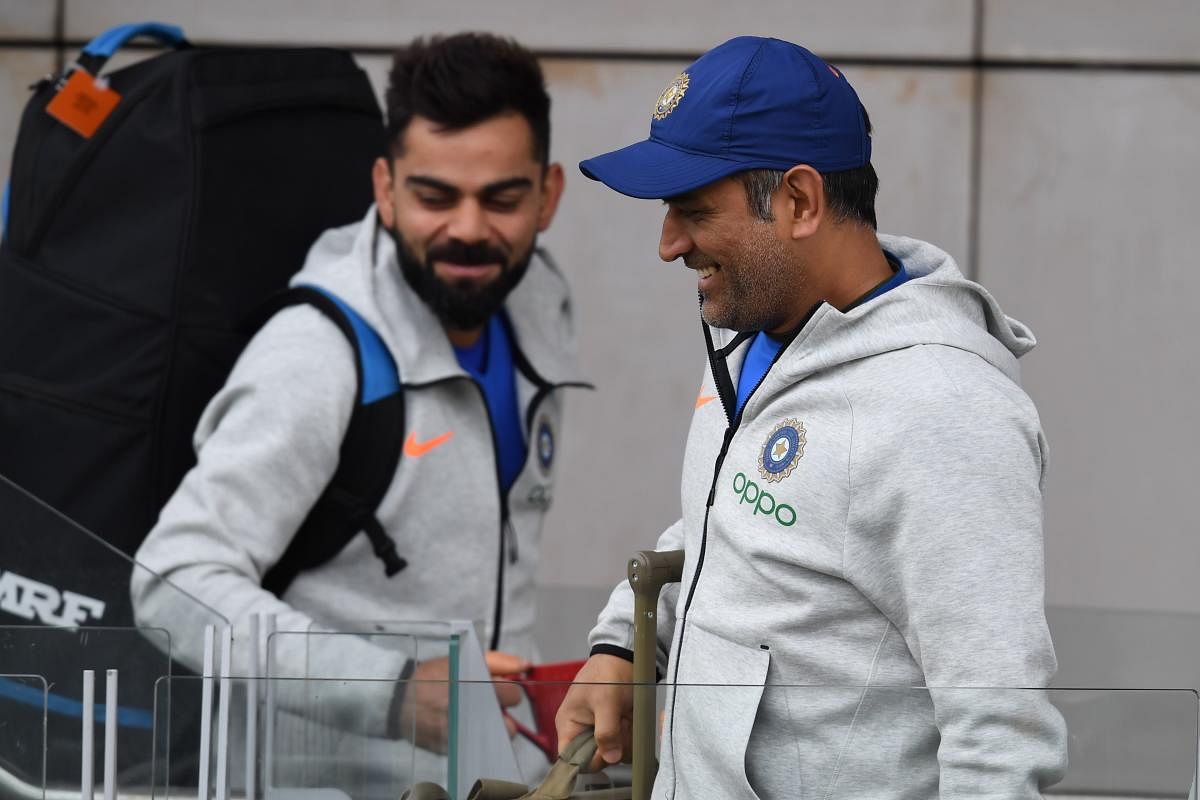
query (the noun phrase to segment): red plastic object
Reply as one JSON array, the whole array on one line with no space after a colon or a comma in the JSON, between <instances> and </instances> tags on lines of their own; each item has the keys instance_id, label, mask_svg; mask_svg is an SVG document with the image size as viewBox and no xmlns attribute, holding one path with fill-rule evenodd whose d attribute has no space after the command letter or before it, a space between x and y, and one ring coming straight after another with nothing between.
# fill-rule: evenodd
<instances>
[{"instance_id":1,"label":"red plastic object","mask_svg":"<svg viewBox=\"0 0 1200 800\"><path fill-rule=\"evenodd\" d=\"M537 665L523 672L503 677L515 682L521 686L529 699L533 714L536 730L531 729L509 716L519 733L541 749L551 764L557 759L557 739L555 716L570 687L571 683L586 662L579 660Z\"/></svg>"}]
</instances>

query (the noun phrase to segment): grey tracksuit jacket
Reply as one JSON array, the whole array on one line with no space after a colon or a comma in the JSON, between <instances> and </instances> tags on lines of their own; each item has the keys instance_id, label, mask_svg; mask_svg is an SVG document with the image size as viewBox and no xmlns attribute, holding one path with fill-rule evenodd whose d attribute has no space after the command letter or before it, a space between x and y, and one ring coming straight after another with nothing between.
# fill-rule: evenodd
<instances>
[{"instance_id":1,"label":"grey tracksuit jacket","mask_svg":"<svg viewBox=\"0 0 1200 800\"><path fill-rule=\"evenodd\" d=\"M293 282L327 288L356 309L379 333L396 362L404 386L406 439L411 440L377 514L408 568L388 579L365 534L356 536L328 563L300 574L280 599L261 588L262 575L275 563L334 472L355 399L357 380L352 348L338 328L313 307L289 307L271 319L247 346L226 383L204 411L195 436L198 464L184 479L137 554L137 560L231 621L239 641L235 674L245 674L245 627L251 613L275 614L278 631L368 631L367 621L460 619L486 622L488 644L528 657L533 652L534 584L544 512L552 498L561 425L563 385L577 382L572 311L565 279L541 253L505 304L513 326L518 398L529 447L527 460L506 497L501 494L489 416L482 392L459 365L439 322L400 275L392 239L377 228L374 206L362 222L323 233ZM283 637L273 653L277 675L393 679L404 668L405 656L350 636L310 651L295 637ZM202 638L188 599L144 572L131 582L138 622L168 629L185 663L198 664ZM386 730L390 685L380 682L377 703L352 702L355 728L378 736Z\"/></svg>"},{"instance_id":2,"label":"grey tracksuit jacket","mask_svg":"<svg viewBox=\"0 0 1200 800\"><path fill-rule=\"evenodd\" d=\"M881 246L901 259L914 279L846 313L822 304L782 352L736 418L714 375L727 370L734 386L749 342L727 331L713 331L713 347L687 443L681 493L683 517L661 536L657 549L686 549L683 581L664 594L660 607L660 670L675 686L668 704L656 798L1032 798L1061 775L1067 754L1064 721L1041 691L1057 668L1043 604L1042 487L1047 452L1035 408L1019 385L1017 359L1035 343L1025 326L1007 317L983 287L966 280L946 253L914 239L880 235ZM632 596L625 584L618 585L590 637L593 649L632 647ZM1035 687L1031 691L951 687Z\"/></svg>"}]
</instances>

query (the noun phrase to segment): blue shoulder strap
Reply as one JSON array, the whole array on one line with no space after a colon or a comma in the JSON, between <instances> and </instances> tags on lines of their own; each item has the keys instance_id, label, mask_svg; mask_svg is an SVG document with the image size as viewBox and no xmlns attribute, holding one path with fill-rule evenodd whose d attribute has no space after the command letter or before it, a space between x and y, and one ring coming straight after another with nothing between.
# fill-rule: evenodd
<instances>
[{"instance_id":1,"label":"blue shoulder strap","mask_svg":"<svg viewBox=\"0 0 1200 800\"><path fill-rule=\"evenodd\" d=\"M320 287L305 285L299 288L311 289L330 299L346 317L355 335L360 368L360 401L362 405L368 405L400 391L399 373L394 360L380 336L356 310L333 293Z\"/></svg>"}]
</instances>

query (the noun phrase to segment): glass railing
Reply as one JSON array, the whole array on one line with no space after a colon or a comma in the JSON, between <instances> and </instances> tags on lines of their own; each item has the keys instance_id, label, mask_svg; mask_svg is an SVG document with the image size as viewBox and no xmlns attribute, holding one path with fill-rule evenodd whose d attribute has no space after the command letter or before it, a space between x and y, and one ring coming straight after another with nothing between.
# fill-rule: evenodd
<instances>
[{"instance_id":1,"label":"glass railing","mask_svg":"<svg viewBox=\"0 0 1200 800\"><path fill-rule=\"evenodd\" d=\"M12 717L7 714L0 714L0 798L19 800L31 800L42 797L45 784L46 736L46 723L49 707L49 693L47 680L39 675L9 673L0 675L0 704L18 703L25 713Z\"/></svg>"},{"instance_id":2,"label":"glass railing","mask_svg":"<svg viewBox=\"0 0 1200 800\"><path fill-rule=\"evenodd\" d=\"M1200 687L1200 613L1050 606L1045 610L1060 667L1054 678L1054 685L1121 688L1161 687Z\"/></svg>"},{"instance_id":3,"label":"glass railing","mask_svg":"<svg viewBox=\"0 0 1200 800\"><path fill-rule=\"evenodd\" d=\"M813 798L971 797L1187 798L1196 778L1199 705L1191 690L1017 689L694 685L656 686L658 780L674 784L676 797ZM246 711L229 713L224 731L214 722L208 781L217 798L256 796L271 798L393 800L420 783L440 787L450 799L468 798L479 780L524 791L544 780L551 765L539 751L497 718L497 682L265 679L228 681L235 705L256 694L260 699L258 741L272 728L271 746L247 750ZM630 797L634 770L645 765L619 765L577 777L574 798ZM195 678L169 679L171 696L201 695L203 681ZM175 786L165 779L155 781L154 797L196 796L196 786ZM379 708L398 715L405 698L426 703L391 726ZM528 684L537 697L562 695L568 683ZM291 708L271 707L262 697L290 696ZM347 702L359 702L360 714L347 714ZM209 705L215 721L219 711L215 693ZM529 722L531 709L518 712ZM519 797L501 793L479 797Z\"/></svg>"},{"instance_id":4,"label":"glass railing","mask_svg":"<svg viewBox=\"0 0 1200 800\"><path fill-rule=\"evenodd\" d=\"M514 686L489 680L475 626L466 622L363 622L355 632L274 631L269 620L242 620L234 634L222 616L0 477L0 723L0 800L68 800L105 783L122 798L189 796L282 800L395 800L418 783L458 800L487 778L487 798L534 786L555 766L531 739L554 751L553 707L569 684L525 680L526 699L503 715L496 697ZM859 687L691 685L652 688L659 727L652 733L662 781L671 782L677 797L842 798L950 796L1184 798L1195 789L1198 701L1194 690L1138 690L1138 684L1196 686L1196 660L1161 657L1160 640L1179 640L1182 620L1103 618L1092 611L1051 619L1063 649L1070 650L1088 625L1118 625L1119 653L1107 645L1085 664L1091 672L1067 669L1055 687L1046 690ZM575 797L629 797L635 769L620 765L573 778ZM129 586L170 611L171 631L135 625ZM400 680L408 663L444 661L446 681ZM1064 680L1113 688L1065 689ZM1122 680L1155 668L1154 681Z\"/></svg>"},{"instance_id":5,"label":"glass railing","mask_svg":"<svg viewBox=\"0 0 1200 800\"><path fill-rule=\"evenodd\" d=\"M178 771L175 780L190 780L195 768L182 759L168 761L170 752L194 750L193 734L172 742L155 725L156 683L160 677L190 673L176 658L179 642L163 629L136 626L130 595L131 584L135 581L173 608L173 631L202 633L206 626L226 626L225 618L0 476L0 672L35 675L46 685L41 699L15 678L0 678L0 783L9 793L70 791L78 798L81 778L84 672L91 670L99 704L94 715L95 741L102 745L106 714L103 703L113 684L117 691L114 715L119 744L113 766L125 785L149 787L152 776L172 762ZM199 710L179 701L169 710L176 721L198 718ZM103 773L103 746L93 749L92 770L98 781ZM36 737L43 743L36 747L28 743Z\"/></svg>"}]
</instances>

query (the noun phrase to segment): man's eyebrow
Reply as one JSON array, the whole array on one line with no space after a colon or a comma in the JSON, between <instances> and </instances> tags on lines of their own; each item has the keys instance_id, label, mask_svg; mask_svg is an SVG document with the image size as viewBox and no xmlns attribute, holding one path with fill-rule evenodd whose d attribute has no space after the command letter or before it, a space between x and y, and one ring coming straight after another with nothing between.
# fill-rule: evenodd
<instances>
[{"instance_id":1,"label":"man's eyebrow","mask_svg":"<svg viewBox=\"0 0 1200 800\"><path fill-rule=\"evenodd\" d=\"M484 186L479 192L480 196L492 196L510 190L531 188L534 184L529 178L520 176L500 180ZM419 186L431 189L455 196L461 195L462 191L458 187L433 177L421 175L413 175L405 178L405 185L410 187Z\"/></svg>"},{"instance_id":2,"label":"man's eyebrow","mask_svg":"<svg viewBox=\"0 0 1200 800\"><path fill-rule=\"evenodd\" d=\"M461 193L457 187L440 180L428 176L415 175L409 176L405 179L405 185L411 188L415 186L420 186L451 194L457 195Z\"/></svg>"},{"instance_id":3,"label":"man's eyebrow","mask_svg":"<svg viewBox=\"0 0 1200 800\"><path fill-rule=\"evenodd\" d=\"M530 188L533 186L533 182L529 178L523 177L514 177L505 179L484 186L480 193L485 196L498 194L508 190Z\"/></svg>"}]
</instances>

